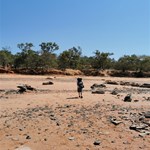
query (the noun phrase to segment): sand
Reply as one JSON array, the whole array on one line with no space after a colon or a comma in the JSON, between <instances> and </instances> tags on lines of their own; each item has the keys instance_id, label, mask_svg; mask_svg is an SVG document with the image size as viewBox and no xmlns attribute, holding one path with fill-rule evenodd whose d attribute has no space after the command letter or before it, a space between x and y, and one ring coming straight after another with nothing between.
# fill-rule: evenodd
<instances>
[{"instance_id":1,"label":"sand","mask_svg":"<svg viewBox=\"0 0 150 150\"><path fill-rule=\"evenodd\" d=\"M95 83L100 84L104 84L106 80L130 82L134 82L139 84L150 83L150 78L132 78L98 77L88 77L82 76L85 87L83 91L83 99L78 98L76 83L77 76L35 76L27 75L5 74L0 74L0 150L137 150L139 149L150 150L150 118L144 118L147 123L147 127L139 130L130 129L131 125L140 124L144 123L139 120L143 113L150 110L150 90L147 88L133 87L129 86L113 85L106 84L105 94L92 94L90 87ZM27 84L30 85L36 89L36 91L28 91L21 94L15 92L18 91L17 85ZM132 94L132 102L124 102L124 97L128 94ZM116 88L120 89L118 95L112 95L111 91ZM41 83L49 81L55 83L52 85L43 85ZM112 119L122 122L116 125L110 120Z\"/></svg>"}]
</instances>

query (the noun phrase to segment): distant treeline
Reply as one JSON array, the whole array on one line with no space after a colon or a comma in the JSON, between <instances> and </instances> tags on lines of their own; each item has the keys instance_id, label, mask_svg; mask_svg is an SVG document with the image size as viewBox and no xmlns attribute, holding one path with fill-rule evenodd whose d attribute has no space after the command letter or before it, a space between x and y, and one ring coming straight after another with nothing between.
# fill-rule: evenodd
<instances>
[{"instance_id":1,"label":"distant treeline","mask_svg":"<svg viewBox=\"0 0 150 150\"><path fill-rule=\"evenodd\" d=\"M22 69L22 68L27 69L49 69L53 68L57 69L64 70L68 68L70 69L87 70L93 69L100 70L111 69L120 70L123 72L129 71L144 72L149 72L150 70L150 56L142 55L144 56L138 56L134 54L132 55L125 55L116 60L111 57L115 54L108 52L102 52L99 50L95 50L93 55L95 55L89 57L82 54L82 50L81 47L73 47L69 49L64 51L58 55L54 54L56 50L59 50L59 46L57 43L53 42L44 42L39 45L40 47L40 51L34 50L34 45L31 43L22 43L17 45L17 47L22 51L15 54L12 54L9 48L2 48L0 51L0 66L4 68L5 68Z\"/></svg>"}]
</instances>

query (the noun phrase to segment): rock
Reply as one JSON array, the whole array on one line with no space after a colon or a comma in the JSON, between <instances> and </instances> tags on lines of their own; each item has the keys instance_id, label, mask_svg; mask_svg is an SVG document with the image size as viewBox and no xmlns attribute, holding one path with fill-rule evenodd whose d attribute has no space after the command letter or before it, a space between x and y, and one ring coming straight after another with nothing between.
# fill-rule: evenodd
<instances>
[{"instance_id":1,"label":"rock","mask_svg":"<svg viewBox=\"0 0 150 150\"><path fill-rule=\"evenodd\" d=\"M48 82L44 82L41 84L46 85L53 85L54 83L50 81Z\"/></svg>"},{"instance_id":2,"label":"rock","mask_svg":"<svg viewBox=\"0 0 150 150\"><path fill-rule=\"evenodd\" d=\"M36 89L29 85L25 84L25 85L27 89L28 90L32 90L30 91L36 90Z\"/></svg>"},{"instance_id":3,"label":"rock","mask_svg":"<svg viewBox=\"0 0 150 150\"><path fill-rule=\"evenodd\" d=\"M75 137L70 137L67 139L71 140L75 140Z\"/></svg>"},{"instance_id":4,"label":"rock","mask_svg":"<svg viewBox=\"0 0 150 150\"><path fill-rule=\"evenodd\" d=\"M118 93L117 89L118 90L116 87L111 93L113 95L117 95Z\"/></svg>"},{"instance_id":5,"label":"rock","mask_svg":"<svg viewBox=\"0 0 150 150\"><path fill-rule=\"evenodd\" d=\"M104 94L105 92L103 88L106 87L104 84L93 84L91 87L93 95L94 94Z\"/></svg>"},{"instance_id":6,"label":"rock","mask_svg":"<svg viewBox=\"0 0 150 150\"><path fill-rule=\"evenodd\" d=\"M139 87L140 85L140 84L132 82L131 85L131 86L135 87Z\"/></svg>"},{"instance_id":7,"label":"rock","mask_svg":"<svg viewBox=\"0 0 150 150\"><path fill-rule=\"evenodd\" d=\"M149 101L150 101L150 97L147 97L146 100Z\"/></svg>"},{"instance_id":8,"label":"rock","mask_svg":"<svg viewBox=\"0 0 150 150\"><path fill-rule=\"evenodd\" d=\"M105 94L105 91L102 89L94 89L93 91L92 89L92 94Z\"/></svg>"},{"instance_id":9,"label":"rock","mask_svg":"<svg viewBox=\"0 0 150 150\"><path fill-rule=\"evenodd\" d=\"M24 86L17 86L19 89L19 91L17 92L21 93L26 92L27 88Z\"/></svg>"},{"instance_id":10,"label":"rock","mask_svg":"<svg viewBox=\"0 0 150 150\"><path fill-rule=\"evenodd\" d=\"M120 85L130 86L128 85L130 85L130 82L128 82L120 81Z\"/></svg>"},{"instance_id":11,"label":"rock","mask_svg":"<svg viewBox=\"0 0 150 150\"><path fill-rule=\"evenodd\" d=\"M146 83L142 84L140 87L146 88L150 88L150 84Z\"/></svg>"},{"instance_id":12,"label":"rock","mask_svg":"<svg viewBox=\"0 0 150 150\"><path fill-rule=\"evenodd\" d=\"M33 150L29 147L26 146L22 146L16 149L14 150Z\"/></svg>"},{"instance_id":13,"label":"rock","mask_svg":"<svg viewBox=\"0 0 150 150\"><path fill-rule=\"evenodd\" d=\"M146 112L144 114L145 118L150 118L150 111Z\"/></svg>"},{"instance_id":14,"label":"rock","mask_svg":"<svg viewBox=\"0 0 150 150\"><path fill-rule=\"evenodd\" d=\"M129 127L131 130L135 130L138 131L144 129L148 127L148 125L144 124L138 124L140 125L134 124L133 124Z\"/></svg>"},{"instance_id":15,"label":"rock","mask_svg":"<svg viewBox=\"0 0 150 150\"><path fill-rule=\"evenodd\" d=\"M14 141L19 141L19 138L17 137L12 137L11 139Z\"/></svg>"},{"instance_id":16,"label":"rock","mask_svg":"<svg viewBox=\"0 0 150 150\"><path fill-rule=\"evenodd\" d=\"M19 89L19 91L17 92L22 93L28 91L26 90L31 90L31 91L35 90L35 91L37 90L29 85L25 84L24 84L22 85L17 86Z\"/></svg>"},{"instance_id":17,"label":"rock","mask_svg":"<svg viewBox=\"0 0 150 150\"><path fill-rule=\"evenodd\" d=\"M140 133L139 136L142 137L147 136L145 135L150 135L150 132L143 132L145 133Z\"/></svg>"},{"instance_id":18,"label":"rock","mask_svg":"<svg viewBox=\"0 0 150 150\"><path fill-rule=\"evenodd\" d=\"M132 101L131 96L131 94L128 94L126 97L125 95L124 102L131 102Z\"/></svg>"},{"instance_id":19,"label":"rock","mask_svg":"<svg viewBox=\"0 0 150 150\"><path fill-rule=\"evenodd\" d=\"M45 79L52 80L54 79L50 77L48 77Z\"/></svg>"},{"instance_id":20,"label":"rock","mask_svg":"<svg viewBox=\"0 0 150 150\"><path fill-rule=\"evenodd\" d=\"M58 126L62 125L57 121L56 120L56 125Z\"/></svg>"},{"instance_id":21,"label":"rock","mask_svg":"<svg viewBox=\"0 0 150 150\"><path fill-rule=\"evenodd\" d=\"M91 89L98 88L103 88L107 86L103 84L93 84L91 87Z\"/></svg>"},{"instance_id":22,"label":"rock","mask_svg":"<svg viewBox=\"0 0 150 150\"><path fill-rule=\"evenodd\" d=\"M97 140L95 140L93 144L96 145L100 145L101 143L101 141Z\"/></svg>"},{"instance_id":23,"label":"rock","mask_svg":"<svg viewBox=\"0 0 150 150\"><path fill-rule=\"evenodd\" d=\"M139 100L134 100L134 102L139 102Z\"/></svg>"},{"instance_id":24,"label":"rock","mask_svg":"<svg viewBox=\"0 0 150 150\"><path fill-rule=\"evenodd\" d=\"M26 135L26 139L30 139L32 138L28 135L27 137Z\"/></svg>"},{"instance_id":25,"label":"rock","mask_svg":"<svg viewBox=\"0 0 150 150\"><path fill-rule=\"evenodd\" d=\"M7 90L9 91L5 91L6 96L7 95L12 94L16 94L17 92L17 90Z\"/></svg>"},{"instance_id":26,"label":"rock","mask_svg":"<svg viewBox=\"0 0 150 150\"><path fill-rule=\"evenodd\" d=\"M114 125L118 125L123 122L115 119L117 118L110 118L110 122L114 124Z\"/></svg>"},{"instance_id":27,"label":"rock","mask_svg":"<svg viewBox=\"0 0 150 150\"><path fill-rule=\"evenodd\" d=\"M105 83L107 84L118 85L118 82L109 80L106 80Z\"/></svg>"}]
</instances>

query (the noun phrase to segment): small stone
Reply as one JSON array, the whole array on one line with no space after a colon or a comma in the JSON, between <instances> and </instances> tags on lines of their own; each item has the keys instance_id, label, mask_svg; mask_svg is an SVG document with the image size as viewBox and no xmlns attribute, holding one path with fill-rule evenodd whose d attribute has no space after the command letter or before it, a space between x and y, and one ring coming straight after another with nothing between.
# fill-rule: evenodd
<instances>
[{"instance_id":1,"label":"small stone","mask_svg":"<svg viewBox=\"0 0 150 150\"><path fill-rule=\"evenodd\" d=\"M138 102L140 100L134 100L134 102Z\"/></svg>"},{"instance_id":2,"label":"small stone","mask_svg":"<svg viewBox=\"0 0 150 150\"><path fill-rule=\"evenodd\" d=\"M124 102L131 102L132 101L131 96L129 93L126 97L125 95Z\"/></svg>"},{"instance_id":3,"label":"small stone","mask_svg":"<svg viewBox=\"0 0 150 150\"><path fill-rule=\"evenodd\" d=\"M60 123L58 122L55 123L57 124L55 125L60 126Z\"/></svg>"},{"instance_id":4,"label":"small stone","mask_svg":"<svg viewBox=\"0 0 150 150\"><path fill-rule=\"evenodd\" d=\"M150 135L150 132L146 132L144 133L140 133L139 136L142 137L147 136L145 135Z\"/></svg>"},{"instance_id":5,"label":"small stone","mask_svg":"<svg viewBox=\"0 0 150 150\"><path fill-rule=\"evenodd\" d=\"M146 112L144 114L145 118L150 118L150 111Z\"/></svg>"},{"instance_id":6,"label":"small stone","mask_svg":"<svg viewBox=\"0 0 150 150\"><path fill-rule=\"evenodd\" d=\"M26 135L26 139L30 139L32 138L28 135L27 137Z\"/></svg>"},{"instance_id":7,"label":"small stone","mask_svg":"<svg viewBox=\"0 0 150 150\"><path fill-rule=\"evenodd\" d=\"M96 145L100 145L102 143L98 140L95 140L93 144Z\"/></svg>"},{"instance_id":8,"label":"small stone","mask_svg":"<svg viewBox=\"0 0 150 150\"><path fill-rule=\"evenodd\" d=\"M11 139L14 141L19 141L19 138L17 137L12 137Z\"/></svg>"},{"instance_id":9,"label":"small stone","mask_svg":"<svg viewBox=\"0 0 150 150\"><path fill-rule=\"evenodd\" d=\"M112 123L115 125L118 125L123 122L121 121L119 121L114 118L111 118L110 121Z\"/></svg>"},{"instance_id":10,"label":"small stone","mask_svg":"<svg viewBox=\"0 0 150 150\"><path fill-rule=\"evenodd\" d=\"M71 140L75 140L75 138L74 137L70 137L67 139Z\"/></svg>"}]
</instances>

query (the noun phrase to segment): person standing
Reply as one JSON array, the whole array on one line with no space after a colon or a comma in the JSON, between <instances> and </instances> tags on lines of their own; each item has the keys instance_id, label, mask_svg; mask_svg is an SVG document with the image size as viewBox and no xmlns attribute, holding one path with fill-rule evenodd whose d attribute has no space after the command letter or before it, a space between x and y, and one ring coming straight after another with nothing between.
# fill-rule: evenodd
<instances>
[{"instance_id":1,"label":"person standing","mask_svg":"<svg viewBox=\"0 0 150 150\"><path fill-rule=\"evenodd\" d=\"M77 90L80 98L83 98L82 93L82 91L84 87L84 85L82 81L82 78L77 78Z\"/></svg>"}]
</instances>

